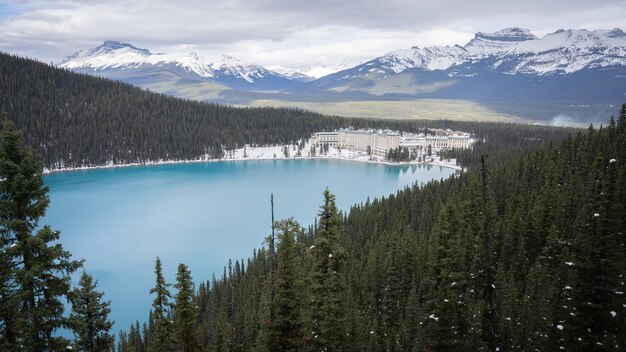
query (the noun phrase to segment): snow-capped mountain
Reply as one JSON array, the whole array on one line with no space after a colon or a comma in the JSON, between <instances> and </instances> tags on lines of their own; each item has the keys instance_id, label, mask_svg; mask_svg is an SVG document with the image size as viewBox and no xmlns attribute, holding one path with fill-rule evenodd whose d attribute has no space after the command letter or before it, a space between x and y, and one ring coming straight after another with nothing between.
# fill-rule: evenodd
<instances>
[{"instance_id":1,"label":"snow-capped mountain","mask_svg":"<svg viewBox=\"0 0 626 352\"><path fill-rule=\"evenodd\" d=\"M393 73L399 73L407 69L415 68L426 70L443 70L455 65L463 63L469 53L462 47L458 46L434 46L425 48L413 47L410 49L402 49L393 51L365 64L367 68L366 72Z\"/></svg>"},{"instance_id":2,"label":"snow-capped mountain","mask_svg":"<svg viewBox=\"0 0 626 352\"><path fill-rule=\"evenodd\" d=\"M560 30L539 38L526 29L508 28L494 33L478 33L464 46L437 46L395 50L357 66L323 77L303 86L310 92L325 92L329 94L342 94L354 100L387 98L396 100L422 98L469 99L518 99L572 102L602 102L620 103L626 100L626 35L621 29L589 31L585 30Z\"/></svg>"},{"instance_id":3,"label":"snow-capped mountain","mask_svg":"<svg viewBox=\"0 0 626 352\"><path fill-rule=\"evenodd\" d=\"M484 33L480 32L476 33L474 38L464 46L464 49L476 56L485 56L495 52L501 51L516 44L527 41L537 40L538 38L527 29L515 28L508 28L492 33Z\"/></svg>"},{"instance_id":4,"label":"snow-capped mountain","mask_svg":"<svg viewBox=\"0 0 626 352\"><path fill-rule=\"evenodd\" d=\"M194 52L154 53L127 43L108 41L93 49L79 52L65 59L59 66L77 71L112 78L164 93L188 98L237 103L260 99L279 100L299 99L317 101L396 99L435 98L474 99L539 99L555 101L592 101L599 100L615 103L626 101L626 34L621 29L588 31L583 29L557 31L539 38L528 30L519 28L508 28L492 33L478 32L466 45L419 47L395 50L361 64L342 62L338 66L312 64L299 70L273 65L268 68L244 63L230 56L209 60Z\"/></svg>"},{"instance_id":5,"label":"snow-capped mountain","mask_svg":"<svg viewBox=\"0 0 626 352\"><path fill-rule=\"evenodd\" d=\"M143 80L145 76L158 74L170 73L181 79L196 81L210 81L232 88L259 89L278 89L293 86L295 82L286 76L266 69L259 65L245 64L233 57L226 55L214 60L208 60L194 51L173 53L152 53L148 50L138 48L128 43L113 41L106 41L101 45L92 49L78 52L62 61L58 66L80 72L114 78L133 83Z\"/></svg>"},{"instance_id":6,"label":"snow-capped mountain","mask_svg":"<svg viewBox=\"0 0 626 352\"><path fill-rule=\"evenodd\" d=\"M494 70L503 63L508 63L509 68L507 73L516 73L544 75L548 74L571 73L586 69L590 69L611 66L626 66L626 34L620 29L614 29L609 31L605 30L590 31L584 30L560 30L547 35L541 39L527 40L505 48L493 54L500 60L493 65Z\"/></svg>"},{"instance_id":7,"label":"snow-capped mountain","mask_svg":"<svg viewBox=\"0 0 626 352\"><path fill-rule=\"evenodd\" d=\"M588 68L612 66L626 66L626 35L621 29L592 31L582 30L559 30L540 39L525 29L515 28L509 28L493 33L477 33L473 39L464 46L434 46L423 48L415 47L393 51L349 70L351 75L343 75L343 80L371 73L396 74L409 70L433 71L438 70L452 70L451 74L474 75L486 70L508 74L523 74L544 75L576 72ZM464 68L457 72L456 67Z\"/></svg>"}]
</instances>

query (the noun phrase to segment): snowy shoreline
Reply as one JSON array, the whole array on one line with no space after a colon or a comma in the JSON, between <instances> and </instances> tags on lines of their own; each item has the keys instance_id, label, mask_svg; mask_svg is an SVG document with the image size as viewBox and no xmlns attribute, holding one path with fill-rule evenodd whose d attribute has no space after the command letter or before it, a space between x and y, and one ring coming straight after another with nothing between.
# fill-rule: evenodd
<instances>
[{"instance_id":1,"label":"snowy shoreline","mask_svg":"<svg viewBox=\"0 0 626 352\"><path fill-rule=\"evenodd\" d=\"M60 168L52 169L44 168L43 174L48 174L77 171L114 168L144 166L197 163L225 162L234 161L273 160L299 160L324 159L348 161L378 164L392 166L427 164L438 166L448 167L463 172L463 168L455 164L442 161L436 156L432 157L433 161L425 162L420 162L415 160L407 162L390 162L378 157L372 157L363 152L354 150L340 149L331 146L325 155L320 155L312 156L308 155L311 146L308 142L302 150L306 155L296 156L297 148L295 151L293 145L289 146L289 156L285 156L284 151L284 146L256 147L246 147L233 150L228 152L226 157L219 159L209 158L207 154L202 158L187 160L164 160L150 161L139 163L127 163L117 164L110 162L104 165Z\"/></svg>"}]
</instances>

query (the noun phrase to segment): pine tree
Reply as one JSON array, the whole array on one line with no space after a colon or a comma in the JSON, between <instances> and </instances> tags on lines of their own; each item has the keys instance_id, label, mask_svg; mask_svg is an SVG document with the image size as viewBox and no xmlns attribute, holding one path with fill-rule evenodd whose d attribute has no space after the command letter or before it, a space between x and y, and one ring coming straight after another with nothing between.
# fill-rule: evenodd
<instances>
[{"instance_id":1,"label":"pine tree","mask_svg":"<svg viewBox=\"0 0 626 352\"><path fill-rule=\"evenodd\" d=\"M278 249L277 268L275 286L275 297L272 303L272 308L274 319L271 323L270 343L269 350L274 351L297 351L301 349L302 345L301 323L300 316L300 285L298 275L298 264L296 255L295 238L296 233L300 231L300 227L296 221L292 219L282 221L278 222L276 228L280 231Z\"/></svg>"},{"instance_id":2,"label":"pine tree","mask_svg":"<svg viewBox=\"0 0 626 352\"><path fill-rule=\"evenodd\" d=\"M335 203L335 197L327 188L324 193L324 202L318 214L319 218L318 231L315 238L315 245L313 253L312 292L312 305L311 309L312 321L312 346L314 351L337 351L342 349L345 332L345 320L343 307L344 289L343 278L341 274L345 255L345 251L339 242L339 226L341 219Z\"/></svg>"},{"instance_id":3,"label":"pine tree","mask_svg":"<svg viewBox=\"0 0 626 352\"><path fill-rule=\"evenodd\" d=\"M175 329L177 337L177 350L183 352L188 352L197 351L199 348L197 337L197 332L196 321L197 313L195 305L193 301L193 284L190 271L186 265L181 263L178 267L177 278L177 282L175 286L178 290L175 300L174 320L175 324Z\"/></svg>"},{"instance_id":4,"label":"pine tree","mask_svg":"<svg viewBox=\"0 0 626 352\"><path fill-rule=\"evenodd\" d=\"M76 338L75 345L80 351L99 352L109 351L113 346L114 338L110 331L114 323L108 320L108 316L110 312L110 301L102 301L103 293L96 291L97 284L90 275L84 271L79 281L79 287L74 289L69 296L72 306L72 312L69 318L69 325L73 331Z\"/></svg>"},{"instance_id":5,"label":"pine tree","mask_svg":"<svg viewBox=\"0 0 626 352\"><path fill-rule=\"evenodd\" d=\"M60 298L70 293L70 275L81 266L83 262L71 260L71 254L63 249L62 244L56 243L61 235L45 225L37 231L39 219L43 216L50 201L47 194L48 190L44 185L42 175L43 167L40 159L33 150L24 146L21 133L14 130L10 123L5 122L0 137L0 241L4 253L0 259L11 268L10 272L3 270L1 279L3 288L9 294L2 299L16 305L17 309L7 308L8 317L2 317L4 328L4 337L9 343L22 346L23 351L41 351L63 347L67 342L62 338L53 336L55 331L66 324L66 320L63 316L64 306Z\"/></svg>"},{"instance_id":6,"label":"pine tree","mask_svg":"<svg viewBox=\"0 0 626 352\"><path fill-rule=\"evenodd\" d=\"M155 352L165 352L174 350L173 345L172 322L169 312L171 295L168 289L169 284L167 284L163 276L160 258L157 257L155 265L156 285L150 291L151 294L155 294L156 296L153 302L153 317L155 326L154 335L150 337L148 351Z\"/></svg>"}]
</instances>

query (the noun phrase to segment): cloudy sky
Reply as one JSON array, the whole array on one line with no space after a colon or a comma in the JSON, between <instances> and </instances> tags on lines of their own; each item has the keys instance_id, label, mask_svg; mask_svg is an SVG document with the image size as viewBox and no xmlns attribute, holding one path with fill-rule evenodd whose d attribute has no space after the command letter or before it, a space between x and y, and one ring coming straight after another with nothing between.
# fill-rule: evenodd
<instances>
[{"instance_id":1,"label":"cloudy sky","mask_svg":"<svg viewBox=\"0 0 626 352\"><path fill-rule=\"evenodd\" d=\"M194 50L209 57L228 53L246 62L265 65L298 68L311 64L335 65L345 60L349 62L365 61L395 49L416 46L465 44L477 31L490 32L513 26L527 28L540 37L561 28L610 29L617 27L626 30L626 0L472 0L362 0L354 1L332 0L143 0L0 0L0 51L15 53L54 63L78 50L95 47L105 40L125 41L154 52L171 52L181 50Z\"/></svg>"}]
</instances>

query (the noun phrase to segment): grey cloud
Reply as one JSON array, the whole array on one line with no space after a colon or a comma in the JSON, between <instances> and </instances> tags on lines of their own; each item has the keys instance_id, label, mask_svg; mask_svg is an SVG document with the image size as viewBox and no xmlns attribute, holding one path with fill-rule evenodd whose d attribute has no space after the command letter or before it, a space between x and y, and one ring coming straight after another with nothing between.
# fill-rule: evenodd
<instances>
[{"instance_id":1,"label":"grey cloud","mask_svg":"<svg viewBox=\"0 0 626 352\"><path fill-rule=\"evenodd\" d=\"M332 35L319 36L323 42L299 42L295 45L306 47L321 46L332 43L355 41L367 33L390 37L399 32L419 32L434 29L464 31L491 31L510 26L519 26L540 30L554 30L561 27L574 28L591 23L626 23L626 0L605 0L601 3L581 0L560 0L552 1L538 0L516 1L489 0L477 1L455 0L428 1L418 0L362 0L358 1L312 0L182 0L175 3L170 0L136 0L131 2L119 0L26 0L9 2L9 6L22 7L24 14L0 20L0 50L18 52L38 53L41 57L58 59L62 47L66 48L62 57L80 48L89 47L105 39L125 40L152 50L182 45L221 48L234 48L252 43L262 43L267 49L302 38L316 38L314 31L330 31Z\"/></svg>"},{"instance_id":2,"label":"grey cloud","mask_svg":"<svg viewBox=\"0 0 626 352\"><path fill-rule=\"evenodd\" d=\"M489 0L480 1L452 0L435 1L431 0L390 0L386 1L374 0L349 1L321 0L314 1L306 0L259 0L246 2L246 6L250 6L258 11L268 11L290 15L298 17L302 24L316 25L341 24L359 27L385 29L420 29L429 28L433 25L470 18L480 18L487 20L491 17L503 16L512 17L517 15L558 17L558 15L570 12L583 12L600 8L626 8L626 1L620 0L607 0L600 3L586 0L563 0L553 1L537 0L515 1Z\"/></svg>"}]
</instances>

